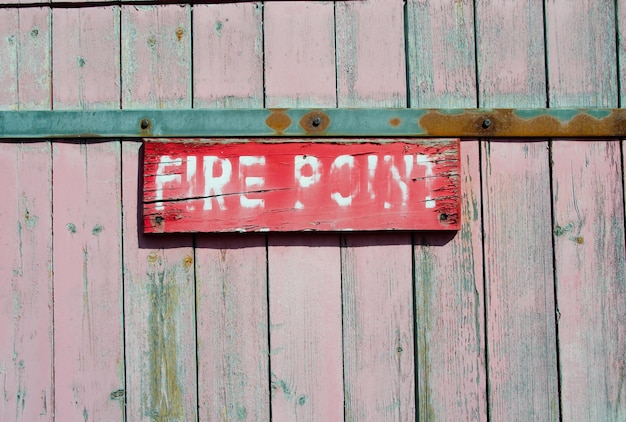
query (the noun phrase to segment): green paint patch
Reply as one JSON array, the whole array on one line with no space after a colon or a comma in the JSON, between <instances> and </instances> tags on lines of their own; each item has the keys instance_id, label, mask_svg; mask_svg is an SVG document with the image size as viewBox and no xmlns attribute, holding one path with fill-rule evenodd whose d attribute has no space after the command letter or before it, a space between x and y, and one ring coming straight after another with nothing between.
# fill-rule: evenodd
<instances>
[{"instance_id":1,"label":"green paint patch","mask_svg":"<svg viewBox=\"0 0 626 422\"><path fill-rule=\"evenodd\" d=\"M35 27L31 30L30 35L31 37L36 38L38 36L39 32L38 28L36 27Z\"/></svg>"},{"instance_id":2,"label":"green paint patch","mask_svg":"<svg viewBox=\"0 0 626 422\"><path fill-rule=\"evenodd\" d=\"M69 232L73 234L75 234L77 231L75 224L71 223L67 223L66 226Z\"/></svg>"},{"instance_id":3,"label":"green paint patch","mask_svg":"<svg viewBox=\"0 0 626 422\"><path fill-rule=\"evenodd\" d=\"M27 209L24 216L24 218L26 227L30 229L32 229L36 227L38 220L39 222L39 217L35 215L31 215L29 211Z\"/></svg>"},{"instance_id":4,"label":"green paint patch","mask_svg":"<svg viewBox=\"0 0 626 422\"><path fill-rule=\"evenodd\" d=\"M104 230L103 226L99 224L96 224L92 230L92 234L97 236L98 235Z\"/></svg>"},{"instance_id":5,"label":"green paint patch","mask_svg":"<svg viewBox=\"0 0 626 422\"><path fill-rule=\"evenodd\" d=\"M292 391L291 390L285 381L280 379L277 379L274 374L272 374L272 378L271 385L272 393L277 390L282 390L283 393L288 400L291 400L292 395Z\"/></svg>"},{"instance_id":6,"label":"green paint patch","mask_svg":"<svg viewBox=\"0 0 626 422\"><path fill-rule=\"evenodd\" d=\"M77 57L77 62L78 66L82 68L83 67L86 65L86 62L84 58L80 56Z\"/></svg>"},{"instance_id":7,"label":"green paint patch","mask_svg":"<svg viewBox=\"0 0 626 422\"><path fill-rule=\"evenodd\" d=\"M218 20L217 20L214 27L215 31L218 36L220 36L222 35L223 23L222 21Z\"/></svg>"},{"instance_id":8,"label":"green paint patch","mask_svg":"<svg viewBox=\"0 0 626 422\"><path fill-rule=\"evenodd\" d=\"M603 119L608 117L612 114L610 110L602 109L586 109L588 110L584 110L584 113L589 115L597 119Z\"/></svg>"},{"instance_id":9,"label":"green paint patch","mask_svg":"<svg viewBox=\"0 0 626 422\"><path fill-rule=\"evenodd\" d=\"M556 118L562 122L563 123L567 122L571 120L579 113L578 110L572 109L564 109L560 110L554 110L550 111L550 115Z\"/></svg>"},{"instance_id":10,"label":"green paint patch","mask_svg":"<svg viewBox=\"0 0 626 422\"><path fill-rule=\"evenodd\" d=\"M524 119L529 120L546 114L546 110L542 109L517 109L519 110L514 110L514 116L521 118L519 119Z\"/></svg>"},{"instance_id":11,"label":"green paint patch","mask_svg":"<svg viewBox=\"0 0 626 422\"><path fill-rule=\"evenodd\" d=\"M239 404L237 404L236 407L236 412L237 420L246 420L247 418L247 411L246 407L242 406Z\"/></svg>"},{"instance_id":12,"label":"green paint patch","mask_svg":"<svg viewBox=\"0 0 626 422\"><path fill-rule=\"evenodd\" d=\"M385 405L384 411L386 414L390 414L392 413L401 407L401 403L400 400L396 399L394 402L386 406Z\"/></svg>"},{"instance_id":13,"label":"green paint patch","mask_svg":"<svg viewBox=\"0 0 626 422\"><path fill-rule=\"evenodd\" d=\"M554 229L554 235L558 237L563 235L573 230L574 226L575 225L571 222L564 226L557 225Z\"/></svg>"},{"instance_id":14,"label":"green paint patch","mask_svg":"<svg viewBox=\"0 0 626 422\"><path fill-rule=\"evenodd\" d=\"M301 406L305 405L308 399L306 395L300 395L297 399L297 404Z\"/></svg>"},{"instance_id":15,"label":"green paint patch","mask_svg":"<svg viewBox=\"0 0 626 422\"><path fill-rule=\"evenodd\" d=\"M120 389L110 393L110 398L111 400L115 400L122 399L125 395L125 390L121 389Z\"/></svg>"}]
</instances>

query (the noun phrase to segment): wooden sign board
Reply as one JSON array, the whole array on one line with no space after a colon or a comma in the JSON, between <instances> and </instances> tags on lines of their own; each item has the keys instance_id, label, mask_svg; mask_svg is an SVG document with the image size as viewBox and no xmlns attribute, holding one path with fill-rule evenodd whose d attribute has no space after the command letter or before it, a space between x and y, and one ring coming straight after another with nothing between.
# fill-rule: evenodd
<instances>
[{"instance_id":1,"label":"wooden sign board","mask_svg":"<svg viewBox=\"0 0 626 422\"><path fill-rule=\"evenodd\" d=\"M143 203L144 233L200 232L366 231L381 230L457 230L460 224L459 139L453 139L390 139L366 140L343 139L314 142L309 139L273 140L230 140L148 141L144 143L144 176Z\"/></svg>"}]
</instances>

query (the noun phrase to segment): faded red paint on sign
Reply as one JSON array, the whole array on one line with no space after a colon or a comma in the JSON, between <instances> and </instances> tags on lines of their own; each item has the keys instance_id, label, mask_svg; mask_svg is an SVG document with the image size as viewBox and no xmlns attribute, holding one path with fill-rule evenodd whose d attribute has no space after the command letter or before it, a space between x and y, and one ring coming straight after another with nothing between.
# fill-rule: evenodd
<instances>
[{"instance_id":1,"label":"faded red paint on sign","mask_svg":"<svg viewBox=\"0 0 626 422\"><path fill-rule=\"evenodd\" d=\"M389 142L383 140L319 142L304 140L277 143L252 141L214 141L196 140L192 142L151 141L144 144L144 232L149 233L192 232L305 231L398 230L456 230L459 226L459 139L438 139L434 140L408 140Z\"/></svg>"}]
</instances>

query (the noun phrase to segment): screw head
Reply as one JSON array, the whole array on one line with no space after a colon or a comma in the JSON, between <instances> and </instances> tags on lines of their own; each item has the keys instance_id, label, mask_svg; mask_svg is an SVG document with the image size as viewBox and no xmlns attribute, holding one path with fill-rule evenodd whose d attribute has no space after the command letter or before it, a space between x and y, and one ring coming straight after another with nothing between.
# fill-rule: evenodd
<instances>
[{"instance_id":1,"label":"screw head","mask_svg":"<svg viewBox=\"0 0 626 422\"><path fill-rule=\"evenodd\" d=\"M321 120L320 117L314 117L312 121L312 126L317 127L321 124Z\"/></svg>"},{"instance_id":2,"label":"screw head","mask_svg":"<svg viewBox=\"0 0 626 422\"><path fill-rule=\"evenodd\" d=\"M488 119L484 119L483 123L482 121L482 126L484 129L488 129L491 125L492 124L491 120L487 118Z\"/></svg>"},{"instance_id":3,"label":"screw head","mask_svg":"<svg viewBox=\"0 0 626 422\"><path fill-rule=\"evenodd\" d=\"M142 119L140 123L141 130L142 129L148 129L150 125L150 121L147 119Z\"/></svg>"}]
</instances>

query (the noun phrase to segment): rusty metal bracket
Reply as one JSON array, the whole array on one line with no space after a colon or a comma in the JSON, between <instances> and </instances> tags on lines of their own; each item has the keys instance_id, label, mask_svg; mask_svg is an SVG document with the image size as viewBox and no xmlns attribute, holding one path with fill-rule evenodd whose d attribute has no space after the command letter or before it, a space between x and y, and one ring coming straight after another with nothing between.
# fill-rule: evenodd
<instances>
[{"instance_id":1,"label":"rusty metal bracket","mask_svg":"<svg viewBox=\"0 0 626 422\"><path fill-rule=\"evenodd\" d=\"M69 139L121 138L276 137L444 137L479 138L626 138L626 109L345 109L202 109L180 110L110 110L88 111L0 111L0 139Z\"/></svg>"}]
</instances>

